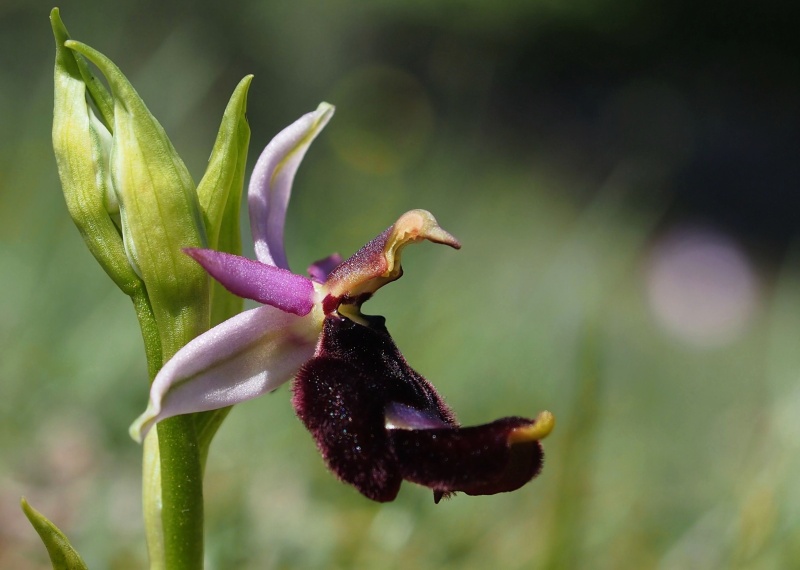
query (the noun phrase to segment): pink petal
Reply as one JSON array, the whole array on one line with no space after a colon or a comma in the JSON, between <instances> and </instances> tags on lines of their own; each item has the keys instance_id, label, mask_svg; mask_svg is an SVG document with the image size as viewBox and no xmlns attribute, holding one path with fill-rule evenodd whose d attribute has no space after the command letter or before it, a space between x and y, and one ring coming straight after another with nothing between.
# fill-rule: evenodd
<instances>
[{"instance_id":1,"label":"pink petal","mask_svg":"<svg viewBox=\"0 0 800 570\"><path fill-rule=\"evenodd\" d=\"M306 114L278 134L267 146L258 159L251 178L248 193L248 201L252 235L254 240L256 256L260 262L288 269L289 267L284 248L284 232L285 218L294 177L298 167L311 143L330 119L334 111L334 107L326 103L321 103L316 111Z\"/></svg>"},{"instance_id":2,"label":"pink petal","mask_svg":"<svg viewBox=\"0 0 800 570\"><path fill-rule=\"evenodd\" d=\"M314 301L314 285L308 278L294 274L287 270L232 254L206 249L187 248L183 251L196 260L204 269L227 289L236 295L257 301L300 316L306 315L311 311Z\"/></svg>"},{"instance_id":3,"label":"pink petal","mask_svg":"<svg viewBox=\"0 0 800 570\"><path fill-rule=\"evenodd\" d=\"M131 436L138 441L142 440L155 423L165 418L181 414L222 408L251 399L277 388L291 378L303 363L312 358L321 326L314 313L301 317L268 306L263 306L239 314L192 340L164 365L152 384L148 408L130 428Z\"/></svg>"}]
</instances>

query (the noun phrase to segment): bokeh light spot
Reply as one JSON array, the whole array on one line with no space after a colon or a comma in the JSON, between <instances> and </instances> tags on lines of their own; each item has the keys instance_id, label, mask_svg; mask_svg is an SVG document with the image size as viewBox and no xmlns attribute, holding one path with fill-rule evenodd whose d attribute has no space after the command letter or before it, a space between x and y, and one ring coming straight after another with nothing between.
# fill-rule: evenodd
<instances>
[{"instance_id":1,"label":"bokeh light spot","mask_svg":"<svg viewBox=\"0 0 800 570\"><path fill-rule=\"evenodd\" d=\"M647 288L650 307L658 323L668 332L691 344L703 347L715 347L725 345L740 337L746 330L758 305L759 289L757 277L742 249L728 236L712 229L700 227L676 228L665 235L651 251L647 271Z\"/></svg>"}]
</instances>

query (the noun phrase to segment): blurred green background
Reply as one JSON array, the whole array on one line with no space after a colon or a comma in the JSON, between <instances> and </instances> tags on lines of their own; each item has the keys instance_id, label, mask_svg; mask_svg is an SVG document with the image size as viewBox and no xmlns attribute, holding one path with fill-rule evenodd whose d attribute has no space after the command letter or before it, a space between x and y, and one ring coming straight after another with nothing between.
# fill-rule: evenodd
<instances>
[{"instance_id":1,"label":"blurred green background","mask_svg":"<svg viewBox=\"0 0 800 570\"><path fill-rule=\"evenodd\" d=\"M466 425L551 409L559 422L545 445L547 460L542 476L515 494L456 498L434 506L429 490L406 484L394 504L373 504L328 475L310 437L293 415L288 388L236 407L211 448L207 479L207 568L636 568L800 568L800 259L796 247L800 178L800 62L794 19L767 4L589 0L581 2L452 0L170 2L62 2L61 14L72 36L101 50L120 65L165 127L196 179L201 177L227 97L243 74L255 73L248 114L253 131L250 164L275 132L326 99L338 112L300 167L288 222L288 254L296 271L336 249L347 256L411 208L427 208L464 244L460 252L425 244L407 251L404 278L384 290L364 309L385 316L396 341L412 365L435 384ZM47 568L46 553L18 507L22 494L64 530L92 568L145 568L139 487L140 448L127 437L127 426L145 407L147 392L141 341L131 307L89 255L65 210L50 145L53 45L48 19L51 4L25 0L1 0L0 5L0 268L0 568Z\"/></svg>"}]
</instances>

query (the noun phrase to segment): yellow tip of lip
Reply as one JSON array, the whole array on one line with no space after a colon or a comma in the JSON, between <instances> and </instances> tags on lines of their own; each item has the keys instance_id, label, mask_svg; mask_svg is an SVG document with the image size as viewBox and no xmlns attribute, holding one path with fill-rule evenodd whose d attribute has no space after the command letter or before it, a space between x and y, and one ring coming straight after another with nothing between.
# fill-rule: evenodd
<instances>
[{"instance_id":1,"label":"yellow tip of lip","mask_svg":"<svg viewBox=\"0 0 800 570\"><path fill-rule=\"evenodd\" d=\"M555 425L555 417L550 411L541 411L532 424L528 426L517 428L511 431L508 438L508 443L512 444L536 441L543 439L551 433Z\"/></svg>"}]
</instances>

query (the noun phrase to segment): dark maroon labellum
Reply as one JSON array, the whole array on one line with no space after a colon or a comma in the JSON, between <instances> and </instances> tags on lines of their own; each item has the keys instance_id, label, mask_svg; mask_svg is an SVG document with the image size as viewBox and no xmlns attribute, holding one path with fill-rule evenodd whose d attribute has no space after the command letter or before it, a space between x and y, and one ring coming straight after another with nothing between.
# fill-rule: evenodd
<instances>
[{"instance_id":1,"label":"dark maroon labellum","mask_svg":"<svg viewBox=\"0 0 800 570\"><path fill-rule=\"evenodd\" d=\"M395 499L403 478L433 489L435 501L459 490L474 496L516 490L537 475L542 466L543 454L539 441L518 441L510 436L515 430L533 425L535 421L522 418L506 418L481 426L462 428L431 384L409 366L393 342L381 317L369 317L366 326L336 315L327 316L315 356L301 368L295 380L293 402L298 415L312 434L329 468L342 480L354 486L368 498L383 502Z\"/></svg>"}]
</instances>

